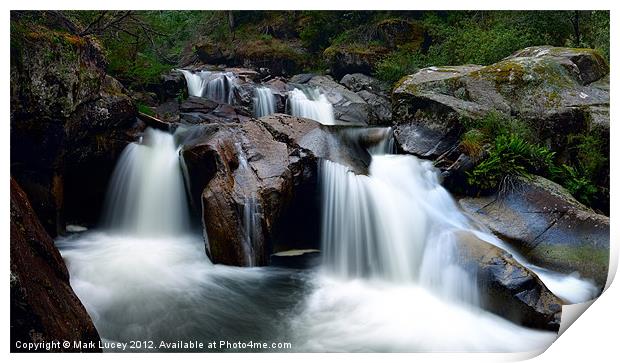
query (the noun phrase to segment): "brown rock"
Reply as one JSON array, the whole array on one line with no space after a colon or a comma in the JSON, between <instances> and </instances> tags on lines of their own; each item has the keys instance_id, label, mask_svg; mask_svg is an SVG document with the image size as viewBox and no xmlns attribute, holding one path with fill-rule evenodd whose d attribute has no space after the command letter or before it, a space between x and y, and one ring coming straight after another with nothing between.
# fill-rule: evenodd
<instances>
[{"instance_id":1,"label":"brown rock","mask_svg":"<svg viewBox=\"0 0 620 363\"><path fill-rule=\"evenodd\" d=\"M15 344L18 340L23 343L60 341L81 342L93 342L98 347L100 338L88 314L69 284L69 275L63 260L50 237L44 229L34 212L25 193L13 179L11 179L11 241L10 245L11 344L11 351L25 351L16 348ZM97 348L87 349L65 348L61 345L52 349L52 351L101 351Z\"/></svg>"}]
</instances>

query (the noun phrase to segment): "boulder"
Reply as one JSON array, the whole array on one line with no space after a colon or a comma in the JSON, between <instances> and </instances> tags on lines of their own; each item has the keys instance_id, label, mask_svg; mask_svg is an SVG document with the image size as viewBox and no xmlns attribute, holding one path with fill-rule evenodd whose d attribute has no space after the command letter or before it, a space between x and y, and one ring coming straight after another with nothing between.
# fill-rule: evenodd
<instances>
[{"instance_id":1,"label":"boulder","mask_svg":"<svg viewBox=\"0 0 620 363\"><path fill-rule=\"evenodd\" d=\"M186 97L187 93L187 85L186 80L183 74L179 71L175 69L168 73L164 74L160 77L160 82L158 90L159 101L162 103L170 99L177 99Z\"/></svg>"},{"instance_id":2,"label":"boulder","mask_svg":"<svg viewBox=\"0 0 620 363\"><path fill-rule=\"evenodd\" d=\"M307 52L298 39L279 39L275 38L265 39L246 39L238 38L228 42L215 42L211 40L205 39L198 41L195 47L195 52L198 58L202 63L209 64L224 64L230 66L241 66L247 68L259 69L264 68L270 75L288 75L301 70L305 64L305 60L308 55Z\"/></svg>"},{"instance_id":3,"label":"boulder","mask_svg":"<svg viewBox=\"0 0 620 363\"><path fill-rule=\"evenodd\" d=\"M355 73L351 74L347 74L340 79L340 83L349 89L354 92L358 92L364 90L372 92L387 92L388 88L387 86L377 79L361 73Z\"/></svg>"},{"instance_id":4,"label":"boulder","mask_svg":"<svg viewBox=\"0 0 620 363\"><path fill-rule=\"evenodd\" d=\"M472 272L476 277L482 307L504 318L521 325L533 328L555 331L559 329L561 317L562 301L550 292L544 284L533 272L521 265L507 252L478 238L469 232L462 232L457 239L457 264Z\"/></svg>"},{"instance_id":5,"label":"boulder","mask_svg":"<svg viewBox=\"0 0 620 363\"><path fill-rule=\"evenodd\" d=\"M102 350L98 348L100 339L91 319L69 284L69 275L63 260L50 237L38 219L26 195L13 178L11 178L10 205L11 220L10 243L10 318L11 352L28 351L16 348L16 342L21 340L22 344L58 341L82 342L84 343L93 342L97 348L77 348L72 345L68 348L61 346L53 347L51 351L83 351L96 352Z\"/></svg>"},{"instance_id":6,"label":"boulder","mask_svg":"<svg viewBox=\"0 0 620 363\"><path fill-rule=\"evenodd\" d=\"M601 290L607 281L610 254L609 218L593 212L578 202L562 186L537 176L530 179L519 178L512 189L501 195L478 198L464 198L460 200L461 207L475 219L486 226L495 234L510 244L532 263L547 269L564 273L578 272L581 277L593 280Z\"/></svg>"},{"instance_id":7,"label":"boulder","mask_svg":"<svg viewBox=\"0 0 620 363\"><path fill-rule=\"evenodd\" d=\"M567 151L569 140L567 129L573 134L587 134L595 131L603 137L603 142L608 144L608 119L609 93L604 84L593 84L608 73L608 66L598 53L589 49L576 49L543 46L527 48L517 52L501 61L488 66L467 65L456 67L430 67L399 80L393 92L394 121L396 125L395 135L403 151L433 159L457 145L462 128L462 121L479 118L492 111L515 117L525 122L533 129L538 142L546 145L561 155Z\"/></svg>"},{"instance_id":8,"label":"boulder","mask_svg":"<svg viewBox=\"0 0 620 363\"><path fill-rule=\"evenodd\" d=\"M197 57L202 63L209 64L227 64L232 57L232 52L227 48L218 43L208 39L201 39L194 47L194 51Z\"/></svg>"},{"instance_id":9,"label":"boulder","mask_svg":"<svg viewBox=\"0 0 620 363\"><path fill-rule=\"evenodd\" d=\"M406 45L410 48L416 49L422 47L426 37L426 30L420 23L399 18L390 18L379 21L376 25L376 32L375 39L385 44L390 48L395 48L399 46Z\"/></svg>"},{"instance_id":10,"label":"boulder","mask_svg":"<svg viewBox=\"0 0 620 363\"><path fill-rule=\"evenodd\" d=\"M192 203L201 213L202 223L208 237L207 250L213 262L241 266L269 264L269 254L283 250L317 248L319 241L319 206L317 180L317 158L326 158L348 165L354 172L366 173L370 157L367 152L356 153L363 149L363 142L377 142L374 136L361 141L348 137L350 132L337 127L326 127L315 121L281 114L274 114L257 120L249 119L241 123L215 124L202 125L187 134L193 135L184 142L182 153L188 176Z\"/></svg>"},{"instance_id":11,"label":"boulder","mask_svg":"<svg viewBox=\"0 0 620 363\"><path fill-rule=\"evenodd\" d=\"M343 77L340 82L349 89L357 93L368 104L370 109L369 118L369 124L376 125L391 125L392 112L391 109L391 101L388 95L388 87L380 81L369 76L359 73L348 74Z\"/></svg>"},{"instance_id":12,"label":"boulder","mask_svg":"<svg viewBox=\"0 0 620 363\"><path fill-rule=\"evenodd\" d=\"M271 240L277 232L278 221L292 205L296 187L308 181L305 177L314 174L313 166L309 161L310 156L292 148L284 142L277 141L260 121L250 120L240 124L228 125L214 125L196 140L185 145L183 151L183 156L188 172L193 199L201 202L194 205L202 205L202 215L203 225L208 236L207 251L213 262L240 266L266 265L272 250ZM307 223L312 224L311 218Z\"/></svg>"}]
</instances>

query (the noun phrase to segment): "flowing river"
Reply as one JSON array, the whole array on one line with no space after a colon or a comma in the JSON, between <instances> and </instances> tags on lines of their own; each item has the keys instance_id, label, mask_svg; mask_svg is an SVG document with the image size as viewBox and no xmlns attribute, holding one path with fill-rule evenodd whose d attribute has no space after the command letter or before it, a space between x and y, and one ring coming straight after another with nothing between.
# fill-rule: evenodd
<instances>
[{"instance_id":1,"label":"flowing river","mask_svg":"<svg viewBox=\"0 0 620 363\"><path fill-rule=\"evenodd\" d=\"M387 129L385 142L372 149L369 175L355 175L341 165L325 160L319 162L322 206L322 258L318 267L303 270L272 267L232 267L212 264L206 256L202 233L192 230L177 142L171 133L148 129L141 140L128 146L119 161L108 191L103 223L101 229L73 234L55 241L69 269L73 288L85 306L104 342L154 341L157 349L160 342L194 341L218 343L216 349L203 347L203 351L238 351L235 346L219 345L219 341L242 342L291 343L286 348L277 350L249 348L258 351L458 351L514 352L543 349L557 337L555 333L524 328L480 308L475 278L452 261L457 233L467 231L512 253L518 261L532 269L555 294L571 302L586 301L597 293L590 283L569 275L560 275L531 265L498 239L472 225L440 183L432 163L410 156L391 154L391 133ZM333 111L323 95L294 90L288 95L292 114L313 118L325 124L333 124ZM228 100L229 74L193 74L186 74L191 93ZM269 94L257 90L257 114L273 112ZM247 220L253 220L252 196L248 196ZM246 223L248 247L252 238L252 223Z\"/></svg>"}]
</instances>

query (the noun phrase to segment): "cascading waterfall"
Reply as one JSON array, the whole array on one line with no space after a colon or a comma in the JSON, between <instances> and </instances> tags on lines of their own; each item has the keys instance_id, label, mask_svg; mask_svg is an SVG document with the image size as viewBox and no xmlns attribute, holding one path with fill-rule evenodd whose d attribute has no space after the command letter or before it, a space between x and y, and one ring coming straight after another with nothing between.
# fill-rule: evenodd
<instances>
[{"instance_id":1,"label":"cascading waterfall","mask_svg":"<svg viewBox=\"0 0 620 363\"><path fill-rule=\"evenodd\" d=\"M204 71L200 71L194 72L183 69L178 70L184 75L187 84L188 90L188 95L198 97L203 97L204 91L206 88L207 81L203 75Z\"/></svg>"},{"instance_id":2,"label":"cascading waterfall","mask_svg":"<svg viewBox=\"0 0 620 363\"><path fill-rule=\"evenodd\" d=\"M454 264L458 231L469 231L494 244L502 243L490 235L474 229L439 182L437 173L431 163L409 156L389 154L394 150L391 129L385 129L383 140L368 149L372 157L368 175L355 175L343 166L326 160L320 163L322 195L324 207L322 238L324 266L319 272L290 270L266 267L240 268L211 264L206 255L202 237L190 231L182 167L173 135L149 128L140 141L126 147L111 180L104 215L106 229L61 237L56 242L70 272L72 286L89 313L104 342L153 341L291 341L293 351L524 351L546 347L555 337L554 333L526 329L476 307L478 295L473 277ZM243 198L242 216L243 242L248 264L252 265L253 246L260 233L259 205L255 194ZM546 274L541 269L535 270L552 290L574 290L576 278ZM252 173L241 144L237 144L240 165L235 173L235 184L250 180L244 173ZM191 140L195 129L177 129L177 139ZM357 129L349 135L360 135Z\"/></svg>"},{"instance_id":3,"label":"cascading waterfall","mask_svg":"<svg viewBox=\"0 0 620 363\"><path fill-rule=\"evenodd\" d=\"M289 92L287 101L290 114L294 116L308 118L319 122L326 125L334 125L335 121L333 107L324 94L320 93L317 89L310 88L303 90L299 89L295 89Z\"/></svg>"},{"instance_id":4,"label":"cascading waterfall","mask_svg":"<svg viewBox=\"0 0 620 363\"><path fill-rule=\"evenodd\" d=\"M439 286L463 286L463 293L449 292L462 300L473 303L477 301L475 285L470 274L456 266L449 256L453 255L451 239L457 230L467 229L467 218L460 213L447 191L439 185L438 176L431 163L411 156L385 154L394 147L389 142L390 132L384 141L371 148L372 158L368 175L356 175L343 166L327 160L321 162L321 178L323 198L322 241L325 266L328 270L345 277L379 277L390 281L435 283ZM427 263L426 249L438 250L433 255L442 256L446 260ZM427 276L441 276L440 281ZM445 273L449 267L453 272Z\"/></svg>"},{"instance_id":5,"label":"cascading waterfall","mask_svg":"<svg viewBox=\"0 0 620 363\"><path fill-rule=\"evenodd\" d=\"M236 76L231 72L214 72L205 70L194 72L181 69L180 71L182 72L186 80L188 88L188 92L190 96L203 97L221 103L225 103L232 104L234 99L234 90L236 86Z\"/></svg>"},{"instance_id":6,"label":"cascading waterfall","mask_svg":"<svg viewBox=\"0 0 620 363\"><path fill-rule=\"evenodd\" d=\"M424 161L410 155L390 155L394 148L391 130L387 130L382 141L368 149L372 157L368 175L356 175L345 166L323 159L320 165L323 204L322 241L324 265L327 270L344 277L368 277L419 284L453 300L477 305L479 300L474 275L456 264L456 243L459 233L467 232L512 254L518 262L534 271L554 293L568 301L581 302L595 296L596 291L593 285L574 276L554 273L530 264L516 252L494 236L477 228L459 209L449 193L441 186L437 171L430 161Z\"/></svg>"},{"instance_id":7,"label":"cascading waterfall","mask_svg":"<svg viewBox=\"0 0 620 363\"><path fill-rule=\"evenodd\" d=\"M110 182L104 213L104 223L109 229L131 234L149 236L173 235L185 233L189 228L189 218L184 183L181 166L173 135L154 129L147 129L140 143L132 143L128 145L122 154Z\"/></svg>"},{"instance_id":8,"label":"cascading waterfall","mask_svg":"<svg viewBox=\"0 0 620 363\"><path fill-rule=\"evenodd\" d=\"M267 87L257 87L255 90L255 95L253 99L254 114L257 118L269 115L275 113L275 97L271 91L271 89Z\"/></svg>"}]
</instances>

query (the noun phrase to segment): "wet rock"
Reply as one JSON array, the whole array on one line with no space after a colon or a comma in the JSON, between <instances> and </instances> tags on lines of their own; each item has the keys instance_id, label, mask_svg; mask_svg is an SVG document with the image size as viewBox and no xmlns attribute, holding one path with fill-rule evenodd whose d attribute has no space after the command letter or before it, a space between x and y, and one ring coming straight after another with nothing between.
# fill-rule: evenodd
<instances>
[{"instance_id":1,"label":"wet rock","mask_svg":"<svg viewBox=\"0 0 620 363\"><path fill-rule=\"evenodd\" d=\"M315 267L320 264L320 251L316 249L307 249L305 250L292 250L279 252L271 255L270 260L270 265L274 266L299 269L305 269Z\"/></svg>"},{"instance_id":2,"label":"wet rock","mask_svg":"<svg viewBox=\"0 0 620 363\"><path fill-rule=\"evenodd\" d=\"M15 342L29 343L59 341L70 341L93 342L98 347L100 338L88 314L69 284L69 275L63 260L50 237L39 221L26 195L16 182L11 177L11 191L10 284L11 318L10 328L12 352L22 351L16 348ZM99 348L81 350L73 347L66 348L59 346L51 351L100 351Z\"/></svg>"},{"instance_id":3,"label":"wet rock","mask_svg":"<svg viewBox=\"0 0 620 363\"><path fill-rule=\"evenodd\" d=\"M68 222L91 225L99 220L99 214L102 209L109 178L115 167L117 159L127 144L135 140L143 128L142 124L136 120L136 108L126 91L118 81L110 76L106 76L102 83L98 99L81 105L66 122L64 128L65 135L63 151L61 155L63 166L64 214ZM83 187L88 184L88 188Z\"/></svg>"},{"instance_id":4,"label":"wet rock","mask_svg":"<svg viewBox=\"0 0 620 363\"><path fill-rule=\"evenodd\" d=\"M295 187L303 183L305 176L315 174L308 162L309 156L295 151L285 143L275 140L270 132L258 121L250 120L241 124L226 126L222 125L199 138L193 143L184 147L183 154L190 178L193 194L200 194L202 209L203 225L209 237L207 245L208 252L212 260L217 263L245 266L254 265L266 265L273 246L269 243L277 232L278 221L286 212L295 196Z\"/></svg>"},{"instance_id":5,"label":"wet rock","mask_svg":"<svg viewBox=\"0 0 620 363\"><path fill-rule=\"evenodd\" d=\"M166 122L173 123L179 122L180 118L180 105L177 99L173 100L169 100L165 102L158 105L155 109L155 117L161 120Z\"/></svg>"},{"instance_id":6,"label":"wet rock","mask_svg":"<svg viewBox=\"0 0 620 363\"><path fill-rule=\"evenodd\" d=\"M541 177L535 177L531 180L519 179L513 187L501 196L496 195L482 198L462 198L459 205L474 218L486 226L495 234L513 246L531 262L547 269L564 273L578 272L582 277L593 280L601 290L607 281L609 262L609 218L593 212L578 202L562 187Z\"/></svg>"},{"instance_id":7,"label":"wet rock","mask_svg":"<svg viewBox=\"0 0 620 363\"><path fill-rule=\"evenodd\" d=\"M473 272L477 278L482 307L502 317L521 325L533 328L555 331L559 330L562 306L562 301L550 292L544 284L533 272L519 264L510 254L499 248L479 239L471 233L461 233L457 241L458 263L469 271Z\"/></svg>"},{"instance_id":8,"label":"wet rock","mask_svg":"<svg viewBox=\"0 0 620 363\"><path fill-rule=\"evenodd\" d=\"M335 127L326 127L315 121L281 114L274 114L257 120L249 119L241 123L200 125L193 137L185 142L182 153L189 178L192 204L200 210L203 225L208 236L207 247L208 254L215 263L243 266L268 264L270 254L284 250L318 248L319 206L317 180L317 158L325 158L342 163L359 172L367 172L369 158L368 154L355 155L355 146L343 146L347 141L345 130Z\"/></svg>"}]
</instances>

